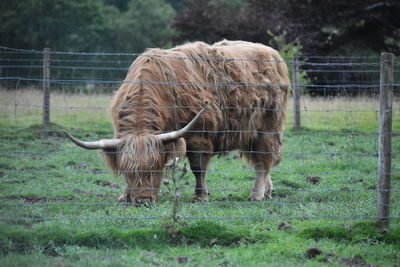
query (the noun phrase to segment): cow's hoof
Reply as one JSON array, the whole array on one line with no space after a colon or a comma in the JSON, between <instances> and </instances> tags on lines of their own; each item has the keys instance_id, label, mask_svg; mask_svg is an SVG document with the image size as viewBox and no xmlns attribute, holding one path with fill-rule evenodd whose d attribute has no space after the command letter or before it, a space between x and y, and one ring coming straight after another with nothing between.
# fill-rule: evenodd
<instances>
[{"instance_id":1,"label":"cow's hoof","mask_svg":"<svg viewBox=\"0 0 400 267\"><path fill-rule=\"evenodd\" d=\"M193 195L193 202L207 202L208 200L208 194L206 195Z\"/></svg>"},{"instance_id":2,"label":"cow's hoof","mask_svg":"<svg viewBox=\"0 0 400 267\"><path fill-rule=\"evenodd\" d=\"M133 203L134 206L137 207L144 207L151 208L153 204L152 198L136 198L134 202Z\"/></svg>"},{"instance_id":3,"label":"cow's hoof","mask_svg":"<svg viewBox=\"0 0 400 267\"><path fill-rule=\"evenodd\" d=\"M126 192L123 193L119 196L117 200L118 200L118 202L123 204L127 203L131 203L132 202L130 196L130 194Z\"/></svg>"},{"instance_id":4,"label":"cow's hoof","mask_svg":"<svg viewBox=\"0 0 400 267\"><path fill-rule=\"evenodd\" d=\"M269 199L272 199L272 188L267 188L265 192L264 196Z\"/></svg>"},{"instance_id":5,"label":"cow's hoof","mask_svg":"<svg viewBox=\"0 0 400 267\"><path fill-rule=\"evenodd\" d=\"M264 196L258 196L254 194L252 194L248 197L248 201L259 201L263 200Z\"/></svg>"},{"instance_id":6,"label":"cow's hoof","mask_svg":"<svg viewBox=\"0 0 400 267\"><path fill-rule=\"evenodd\" d=\"M268 194L269 195L265 195L265 198L270 199L272 199L272 196Z\"/></svg>"}]
</instances>

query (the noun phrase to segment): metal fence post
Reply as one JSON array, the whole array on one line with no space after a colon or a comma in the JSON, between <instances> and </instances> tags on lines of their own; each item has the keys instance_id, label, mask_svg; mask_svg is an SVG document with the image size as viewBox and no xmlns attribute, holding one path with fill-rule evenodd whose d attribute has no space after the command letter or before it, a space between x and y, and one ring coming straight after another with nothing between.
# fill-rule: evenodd
<instances>
[{"instance_id":1,"label":"metal fence post","mask_svg":"<svg viewBox=\"0 0 400 267\"><path fill-rule=\"evenodd\" d=\"M389 227L390 205L390 195L391 173L391 147L392 125L392 119L393 77L394 55L391 53L382 53L381 56L380 85L380 110L379 143L378 174L378 198L377 217L379 224L380 222L382 226Z\"/></svg>"},{"instance_id":2,"label":"metal fence post","mask_svg":"<svg viewBox=\"0 0 400 267\"><path fill-rule=\"evenodd\" d=\"M43 80L42 84L43 88L43 125L48 128L50 121L50 52L50 48L44 48L43 53Z\"/></svg>"},{"instance_id":3,"label":"metal fence post","mask_svg":"<svg viewBox=\"0 0 400 267\"><path fill-rule=\"evenodd\" d=\"M293 56L292 77L293 98L294 102L294 130L296 131L300 131L301 127L300 105L301 87L300 89L299 82L299 70L298 59L296 55Z\"/></svg>"}]
</instances>

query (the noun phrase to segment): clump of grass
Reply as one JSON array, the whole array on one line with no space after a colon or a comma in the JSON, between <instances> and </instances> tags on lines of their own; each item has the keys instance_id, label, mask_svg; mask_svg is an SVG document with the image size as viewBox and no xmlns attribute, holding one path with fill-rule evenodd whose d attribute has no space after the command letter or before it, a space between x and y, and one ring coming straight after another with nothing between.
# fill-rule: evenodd
<instances>
[{"instance_id":1,"label":"clump of grass","mask_svg":"<svg viewBox=\"0 0 400 267\"><path fill-rule=\"evenodd\" d=\"M275 189L273 192L273 197L284 198L286 198L294 194L294 191L289 188L281 188L279 189Z\"/></svg>"},{"instance_id":2,"label":"clump of grass","mask_svg":"<svg viewBox=\"0 0 400 267\"><path fill-rule=\"evenodd\" d=\"M353 243L364 242L369 243L378 242L382 242L390 244L400 245L400 241L398 237L400 236L400 227L392 227L391 231L387 231L383 229L377 224L373 222L360 222L355 224L347 226L341 225L335 225L315 227L310 228L306 229L299 233L299 237L318 240L325 239L329 239L333 240L337 242L346 242Z\"/></svg>"},{"instance_id":3,"label":"clump of grass","mask_svg":"<svg viewBox=\"0 0 400 267\"><path fill-rule=\"evenodd\" d=\"M281 180L280 183L286 186L297 189L302 188L302 185L298 183L292 181L286 180Z\"/></svg>"},{"instance_id":4,"label":"clump of grass","mask_svg":"<svg viewBox=\"0 0 400 267\"><path fill-rule=\"evenodd\" d=\"M100 227L96 229L77 229L72 232L70 226L66 225L58 225L50 224L48 225L39 225L30 229L16 226L14 227L5 226L0 228L0 253L5 255L11 252L28 252L38 247L44 248L55 247L61 247L65 245L74 245L92 248L116 248L139 247L143 248L154 247L158 247L162 244L168 244L166 232L161 228L151 229L147 228L123 230L112 227Z\"/></svg>"},{"instance_id":5,"label":"clump of grass","mask_svg":"<svg viewBox=\"0 0 400 267\"><path fill-rule=\"evenodd\" d=\"M1 227L0 230L0 252L3 256L11 252L26 252L34 247L34 240L29 235L28 230L18 227L13 229L9 228Z\"/></svg>"},{"instance_id":6,"label":"clump of grass","mask_svg":"<svg viewBox=\"0 0 400 267\"><path fill-rule=\"evenodd\" d=\"M192 225L180 228L178 233L173 240L176 243L196 244L204 247L208 247L216 245L234 247L242 244L246 244L255 243L262 240L262 239L266 240L268 238L265 236L262 237L258 235L254 236L251 235L249 230L244 228L229 228L224 225L219 224L211 221L199 221Z\"/></svg>"},{"instance_id":7,"label":"clump of grass","mask_svg":"<svg viewBox=\"0 0 400 267\"><path fill-rule=\"evenodd\" d=\"M8 163L0 163L0 169L8 170L12 170L16 168L12 166Z\"/></svg>"}]
</instances>

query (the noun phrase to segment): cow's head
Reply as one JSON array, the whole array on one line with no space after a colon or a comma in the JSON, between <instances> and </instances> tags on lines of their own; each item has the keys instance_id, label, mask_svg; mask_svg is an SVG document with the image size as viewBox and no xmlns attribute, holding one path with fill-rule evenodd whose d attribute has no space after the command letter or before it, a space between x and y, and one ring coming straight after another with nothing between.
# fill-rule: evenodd
<instances>
[{"instance_id":1,"label":"cow's head","mask_svg":"<svg viewBox=\"0 0 400 267\"><path fill-rule=\"evenodd\" d=\"M127 188L124 193L120 196L119 200L140 204L157 200L163 169L168 159L175 159L176 156L183 156L186 152L185 140L181 137L192 128L204 110L201 110L185 127L179 130L171 132L154 135L127 135L118 139L102 139L98 141L88 142L80 140L64 131L69 138L77 145L86 149L102 149L104 153L106 161L114 172L123 174L125 177Z\"/></svg>"}]
</instances>

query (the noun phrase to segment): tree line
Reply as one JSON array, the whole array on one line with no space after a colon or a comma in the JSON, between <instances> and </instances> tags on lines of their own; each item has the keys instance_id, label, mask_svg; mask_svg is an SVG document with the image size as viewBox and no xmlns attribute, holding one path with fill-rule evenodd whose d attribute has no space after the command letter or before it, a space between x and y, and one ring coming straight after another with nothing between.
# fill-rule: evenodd
<instances>
[{"instance_id":1,"label":"tree line","mask_svg":"<svg viewBox=\"0 0 400 267\"><path fill-rule=\"evenodd\" d=\"M273 46L277 35L283 36L287 43L295 43L301 46L304 54L352 54L367 55L385 50L400 54L400 1L359 0L355 1L341 0L330 1L322 0L283 0L279 1L271 0L89 0L85 1L75 0L2 0L0 4L0 39L2 45L18 48L35 49L50 47L54 50L72 51L140 52L149 47L160 47L167 48L183 42L199 40L211 43L222 39L245 40L262 43Z\"/></svg>"}]
</instances>

